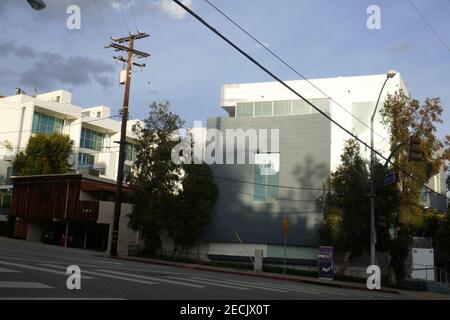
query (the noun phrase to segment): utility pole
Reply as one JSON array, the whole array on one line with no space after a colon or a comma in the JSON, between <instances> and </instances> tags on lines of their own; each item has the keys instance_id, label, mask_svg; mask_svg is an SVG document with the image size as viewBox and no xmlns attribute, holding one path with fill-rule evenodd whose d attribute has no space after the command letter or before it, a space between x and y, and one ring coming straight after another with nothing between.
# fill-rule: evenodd
<instances>
[{"instance_id":1,"label":"utility pole","mask_svg":"<svg viewBox=\"0 0 450 320\"><path fill-rule=\"evenodd\" d=\"M146 64L138 64L133 62L133 57L146 58L151 56L147 53L140 51L134 49L134 41L137 40L148 37L150 35L140 32L137 34L131 34L127 37L116 39L112 39L112 43L105 48L113 48L117 51L122 51L127 52L127 59L118 56L113 59L127 63L126 77L124 95L122 114L121 131L119 146L119 159L117 176L115 202L114 210L113 229L110 256L117 256L118 254L119 226L123 193L124 166L125 158L126 134L128 117L129 97L132 69L133 65L143 68ZM128 43L128 47L121 44Z\"/></svg>"}]
</instances>

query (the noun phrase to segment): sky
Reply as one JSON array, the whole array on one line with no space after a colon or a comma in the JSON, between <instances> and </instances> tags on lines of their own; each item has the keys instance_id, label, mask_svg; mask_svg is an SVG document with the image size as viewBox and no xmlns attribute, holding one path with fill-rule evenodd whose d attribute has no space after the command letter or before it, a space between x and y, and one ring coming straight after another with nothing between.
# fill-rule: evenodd
<instances>
[{"instance_id":1,"label":"sky","mask_svg":"<svg viewBox=\"0 0 450 320\"><path fill-rule=\"evenodd\" d=\"M17 86L31 94L63 89L73 92L73 103L85 107L107 104L116 114L123 103L123 86L119 86L119 73L123 65L112 58L117 53L112 49L105 49L111 38L123 37L137 29L149 33L150 37L137 41L136 48L151 54L151 58L137 61L146 63L145 69L134 68L129 110L132 118L146 118L150 103L169 101L173 110L191 127L194 120L206 122L207 117L227 115L220 107L221 85L228 83L272 81L268 76L170 0L44 0L48 7L41 11L32 10L26 0L0 0L0 95L13 95ZM427 22L415 11L409 0L276 0L209 0L262 42L310 79L329 77L382 74L392 69L399 71L412 96L421 101L428 97L440 97L444 108L443 123L438 126L438 134L441 138L450 132L450 0L411 0ZM300 79L297 75L276 60L219 14L203 0L184 0L184 3L284 80ZM79 6L81 14L80 29L68 29L66 23L70 15L66 11L71 4ZM378 5L381 15L381 29L367 29L368 9L372 5Z\"/></svg>"}]
</instances>

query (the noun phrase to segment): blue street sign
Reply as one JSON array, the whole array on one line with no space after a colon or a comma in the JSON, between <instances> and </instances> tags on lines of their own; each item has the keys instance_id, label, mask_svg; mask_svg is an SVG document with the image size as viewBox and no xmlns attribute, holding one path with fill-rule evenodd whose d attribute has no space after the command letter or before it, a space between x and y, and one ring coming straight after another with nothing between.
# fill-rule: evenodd
<instances>
[{"instance_id":1,"label":"blue street sign","mask_svg":"<svg viewBox=\"0 0 450 320\"><path fill-rule=\"evenodd\" d=\"M384 177L384 184L385 186L395 183L395 173L392 172L390 173Z\"/></svg>"}]
</instances>

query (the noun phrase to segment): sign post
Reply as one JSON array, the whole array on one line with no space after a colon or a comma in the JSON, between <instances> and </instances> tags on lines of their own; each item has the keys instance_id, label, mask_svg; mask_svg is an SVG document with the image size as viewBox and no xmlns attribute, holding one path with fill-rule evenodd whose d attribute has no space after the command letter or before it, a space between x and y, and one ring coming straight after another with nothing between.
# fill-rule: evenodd
<instances>
[{"instance_id":1,"label":"sign post","mask_svg":"<svg viewBox=\"0 0 450 320\"><path fill-rule=\"evenodd\" d=\"M319 279L333 280L334 276L334 249L333 247L325 246L320 246L319 248L318 259L318 271Z\"/></svg>"},{"instance_id":2,"label":"sign post","mask_svg":"<svg viewBox=\"0 0 450 320\"><path fill-rule=\"evenodd\" d=\"M286 256L287 238L289 228L289 224L287 216L285 216L284 219L283 223L284 239L284 276L286 273Z\"/></svg>"}]
</instances>

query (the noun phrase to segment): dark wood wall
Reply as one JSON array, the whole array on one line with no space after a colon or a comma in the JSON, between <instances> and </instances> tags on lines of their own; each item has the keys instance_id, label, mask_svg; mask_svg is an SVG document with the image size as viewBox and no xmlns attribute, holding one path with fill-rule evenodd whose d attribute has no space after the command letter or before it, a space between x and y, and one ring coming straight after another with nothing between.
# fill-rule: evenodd
<instances>
[{"instance_id":1,"label":"dark wood wall","mask_svg":"<svg viewBox=\"0 0 450 320\"><path fill-rule=\"evenodd\" d=\"M50 219L73 220L96 220L98 217L98 205L89 201L80 201L80 192L81 176L54 176L50 177L40 177L18 178L14 179L14 185L11 206L11 213L12 217L18 217L26 220L31 219Z\"/></svg>"}]
</instances>

